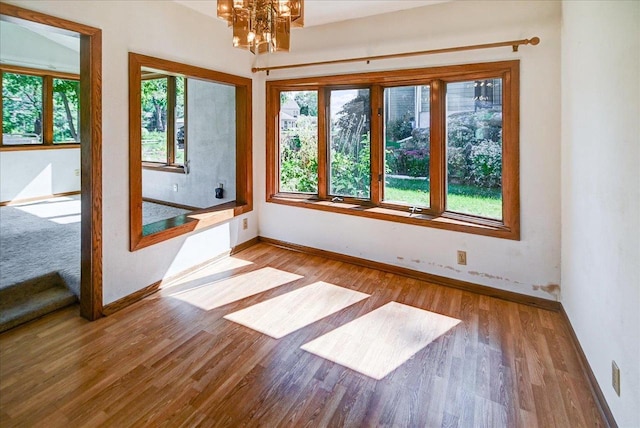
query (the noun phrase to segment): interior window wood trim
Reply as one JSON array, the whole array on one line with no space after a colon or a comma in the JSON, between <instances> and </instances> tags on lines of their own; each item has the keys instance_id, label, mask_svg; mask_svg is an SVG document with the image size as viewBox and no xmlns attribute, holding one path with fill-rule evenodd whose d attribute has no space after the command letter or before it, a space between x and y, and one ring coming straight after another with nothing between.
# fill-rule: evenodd
<instances>
[{"instance_id":1,"label":"interior window wood trim","mask_svg":"<svg viewBox=\"0 0 640 428\"><path fill-rule=\"evenodd\" d=\"M252 142L252 80L250 79L136 53L129 52L129 134L130 230L130 251L135 251L193 231L227 221L239 215L252 211L253 207ZM163 70L169 70L174 74L235 86L236 102L236 200L231 202L196 211L165 222L166 228L160 228L156 233L144 234L145 227L148 231L152 226L142 224L142 153L140 144L141 140L141 67Z\"/></svg>"}]
</instances>

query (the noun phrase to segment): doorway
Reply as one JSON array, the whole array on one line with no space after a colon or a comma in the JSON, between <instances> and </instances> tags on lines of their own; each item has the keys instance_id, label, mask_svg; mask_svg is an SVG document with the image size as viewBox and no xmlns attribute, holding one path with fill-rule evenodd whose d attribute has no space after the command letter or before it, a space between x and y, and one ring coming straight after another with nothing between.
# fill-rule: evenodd
<instances>
[{"instance_id":1,"label":"doorway","mask_svg":"<svg viewBox=\"0 0 640 428\"><path fill-rule=\"evenodd\" d=\"M62 35L79 37L80 70L79 99L80 109L78 121L79 125L80 166L79 170L81 199L80 228L80 282L79 287L80 315L89 320L94 320L102 316L102 194L101 151L102 145L101 124L102 120L101 101L101 30L81 24L0 2L0 17L3 21L26 25L36 28L43 27L51 28Z\"/></svg>"}]
</instances>

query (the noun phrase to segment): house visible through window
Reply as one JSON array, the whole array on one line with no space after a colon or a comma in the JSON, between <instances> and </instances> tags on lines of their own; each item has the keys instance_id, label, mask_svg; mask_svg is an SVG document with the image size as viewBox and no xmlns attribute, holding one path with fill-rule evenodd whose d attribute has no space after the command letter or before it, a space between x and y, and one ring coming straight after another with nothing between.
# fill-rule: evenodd
<instances>
[{"instance_id":1,"label":"house visible through window","mask_svg":"<svg viewBox=\"0 0 640 428\"><path fill-rule=\"evenodd\" d=\"M62 73L53 74L47 71L10 66L6 68L0 67L0 72L2 76L2 131L1 146L45 146L55 144L80 143L79 114L80 83L78 76Z\"/></svg>"},{"instance_id":2,"label":"house visible through window","mask_svg":"<svg viewBox=\"0 0 640 428\"><path fill-rule=\"evenodd\" d=\"M314 78L313 83L293 80L267 82L267 95L279 98L279 111L267 111L268 117L277 118L278 132L268 134L268 162L274 162L268 170L267 200L306 207L514 239L519 239L518 150L518 61L512 61L394 72L340 76L340 86L335 85L332 77Z\"/></svg>"},{"instance_id":3,"label":"house visible through window","mask_svg":"<svg viewBox=\"0 0 640 428\"><path fill-rule=\"evenodd\" d=\"M142 161L153 167L153 163L159 166L183 166L185 162L186 144L186 78L178 76L159 76L154 73L147 73L143 78L141 85L142 152Z\"/></svg>"}]
</instances>

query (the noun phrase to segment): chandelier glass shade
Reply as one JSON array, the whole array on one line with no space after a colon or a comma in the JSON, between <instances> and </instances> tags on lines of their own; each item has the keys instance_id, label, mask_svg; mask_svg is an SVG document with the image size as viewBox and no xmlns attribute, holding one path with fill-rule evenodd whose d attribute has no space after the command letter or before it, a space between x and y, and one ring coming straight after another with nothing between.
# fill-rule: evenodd
<instances>
[{"instance_id":1,"label":"chandelier glass shade","mask_svg":"<svg viewBox=\"0 0 640 428\"><path fill-rule=\"evenodd\" d=\"M240 48L247 49L256 54L284 51L289 51L290 43L290 31L292 26L303 27L303 0L217 0L217 16L226 20L233 29L233 46Z\"/></svg>"}]
</instances>

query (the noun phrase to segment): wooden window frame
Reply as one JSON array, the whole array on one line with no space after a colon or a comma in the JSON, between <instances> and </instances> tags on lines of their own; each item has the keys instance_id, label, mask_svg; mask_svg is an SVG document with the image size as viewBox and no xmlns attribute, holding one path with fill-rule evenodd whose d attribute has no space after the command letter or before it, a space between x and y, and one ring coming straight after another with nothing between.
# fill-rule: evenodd
<instances>
[{"instance_id":1,"label":"wooden window frame","mask_svg":"<svg viewBox=\"0 0 640 428\"><path fill-rule=\"evenodd\" d=\"M2 78L4 73L27 75L41 77L43 81L42 106L42 142L37 144L16 144L4 145L4 133L0 131L0 151L16 151L46 149L61 149L80 148L81 142L54 142L54 122L53 120L54 100L53 80L57 79L72 80L80 82L80 75L71 73L52 71L12 65L2 64L0 67L0 94L2 93ZM0 95L0 118L3 112L4 104L2 96ZM78 124L81 120L78 116ZM1 128L4 130L4 123Z\"/></svg>"},{"instance_id":2,"label":"wooden window frame","mask_svg":"<svg viewBox=\"0 0 640 428\"><path fill-rule=\"evenodd\" d=\"M176 76L157 73L145 73L141 75L141 81L165 78L167 79L167 118L171 117L174 119L167 122L167 162L158 162L141 160L143 169L148 169L176 173L186 173L187 169L184 164L178 164L175 160L176 134L175 108L176 106L176 84L175 82ZM187 130L188 113L187 100L188 95L187 91L187 77L184 77L184 128L185 136L184 149L185 157L184 155L185 164L187 161L187 147L188 143Z\"/></svg>"},{"instance_id":3,"label":"wooden window frame","mask_svg":"<svg viewBox=\"0 0 640 428\"><path fill-rule=\"evenodd\" d=\"M275 203L455 231L514 240L520 240L519 157L519 60L379 72L266 81L267 106L266 111L266 157L266 202ZM503 108L502 177L502 221L446 210L446 121L445 100L447 83L500 77L503 82L502 104ZM408 206L384 202L382 181L384 176L383 92L385 88L410 85L429 85L431 109L430 166L430 207L418 213L411 213ZM370 200L346 198L333 203L328 192L328 166L327 128L328 124L326 99L328 91L346 87L371 87L371 165ZM279 192L279 113L281 92L318 90L318 194Z\"/></svg>"},{"instance_id":4,"label":"wooden window frame","mask_svg":"<svg viewBox=\"0 0 640 428\"><path fill-rule=\"evenodd\" d=\"M135 251L203 228L222 223L253 210L252 136L252 79L140 54L129 52L129 189L130 251ZM142 67L165 71L172 74L234 86L236 99L235 112L236 150L236 200L227 203L202 209L164 221L142 226L142 201L141 100L141 71Z\"/></svg>"}]
</instances>

